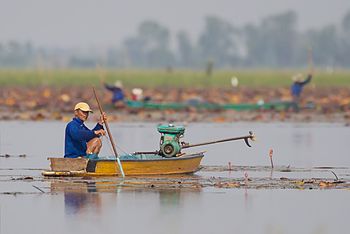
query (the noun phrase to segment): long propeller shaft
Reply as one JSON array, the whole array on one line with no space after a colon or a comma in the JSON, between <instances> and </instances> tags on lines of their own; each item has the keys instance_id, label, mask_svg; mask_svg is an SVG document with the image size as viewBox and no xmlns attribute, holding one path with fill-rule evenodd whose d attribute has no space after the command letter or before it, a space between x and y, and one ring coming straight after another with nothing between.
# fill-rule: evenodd
<instances>
[{"instance_id":1,"label":"long propeller shaft","mask_svg":"<svg viewBox=\"0 0 350 234\"><path fill-rule=\"evenodd\" d=\"M183 149L188 148L200 146L219 143L230 141L241 140L243 139L247 145L247 146L251 147L251 146L248 141L248 139L255 140L255 137L251 131L250 134L250 135L238 137L232 138L224 139L213 141L201 143L188 145L183 145L182 147Z\"/></svg>"}]
</instances>

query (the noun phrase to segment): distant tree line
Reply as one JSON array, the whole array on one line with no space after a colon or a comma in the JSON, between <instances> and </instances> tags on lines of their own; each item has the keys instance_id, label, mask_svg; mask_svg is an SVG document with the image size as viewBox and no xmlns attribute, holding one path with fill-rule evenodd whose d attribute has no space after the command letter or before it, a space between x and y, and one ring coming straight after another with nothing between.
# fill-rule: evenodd
<instances>
[{"instance_id":1,"label":"distant tree line","mask_svg":"<svg viewBox=\"0 0 350 234\"><path fill-rule=\"evenodd\" d=\"M218 68L257 67L282 68L304 67L307 62L307 50L312 47L315 66L339 67L350 68L350 11L342 19L341 25L330 25L317 29L311 29L304 32L298 32L296 28L297 20L297 15L293 10L263 18L259 24L249 24L242 27L237 27L232 23L214 16L205 17L205 26L196 41L192 41L188 33L184 31L177 32L175 39L176 47L170 45L170 31L158 22L152 21L145 21L139 25L136 34L125 39L122 44L104 51L94 50L85 51L51 48L39 48L30 43L23 44L13 41L0 44L0 67L51 67L55 68L68 67L93 67L100 65L107 67L120 68L188 68L195 69L213 66Z\"/></svg>"}]
</instances>

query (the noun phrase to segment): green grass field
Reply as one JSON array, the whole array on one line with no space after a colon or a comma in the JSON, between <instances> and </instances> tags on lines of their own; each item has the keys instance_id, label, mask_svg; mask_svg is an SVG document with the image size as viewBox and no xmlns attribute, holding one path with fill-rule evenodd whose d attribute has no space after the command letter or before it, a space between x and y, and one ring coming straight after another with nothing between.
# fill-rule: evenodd
<instances>
[{"instance_id":1,"label":"green grass field","mask_svg":"<svg viewBox=\"0 0 350 234\"><path fill-rule=\"evenodd\" d=\"M125 87L182 87L186 88L195 87L231 87L231 77L236 76L239 80L239 85L246 87L288 87L292 82L291 78L293 74L302 72L305 76L307 74L303 71L281 70L248 70L214 71L211 76L207 76L204 71L197 71L177 70L170 72L163 70L106 70L102 71L97 69L85 70L12 70L4 69L0 71L0 83L1 87L8 86L22 86L33 87L42 85L49 86L99 86L102 77L108 83L113 83L117 80L121 80ZM316 70L314 78L312 82L319 87L350 87L350 71L338 71L331 74L329 73Z\"/></svg>"}]
</instances>

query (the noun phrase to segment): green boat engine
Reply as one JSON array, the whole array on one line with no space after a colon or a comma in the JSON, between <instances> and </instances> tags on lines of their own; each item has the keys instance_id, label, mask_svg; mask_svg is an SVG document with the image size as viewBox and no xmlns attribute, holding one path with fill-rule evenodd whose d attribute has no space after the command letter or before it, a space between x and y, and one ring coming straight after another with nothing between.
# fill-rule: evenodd
<instances>
[{"instance_id":1,"label":"green boat engine","mask_svg":"<svg viewBox=\"0 0 350 234\"><path fill-rule=\"evenodd\" d=\"M160 154L167 158L174 157L179 153L181 152L181 145L180 140L184 135L185 127L183 126L174 126L173 124L170 124L166 125L159 125L158 128L159 133L161 133L160 144Z\"/></svg>"},{"instance_id":2,"label":"green boat engine","mask_svg":"<svg viewBox=\"0 0 350 234\"><path fill-rule=\"evenodd\" d=\"M185 128L184 126L176 126L172 124L166 124L164 125L158 125L157 130L161 134L160 143L160 149L155 151L142 151L132 153L135 155L159 155L168 158L179 156L181 156L181 150L184 149L201 146L213 144L224 142L240 140L244 140L244 141L248 147L252 147L249 143L249 139L253 141L255 140L255 136L253 132L249 131L249 135L242 136L212 141L202 143L192 144L187 143L179 140L184 136Z\"/></svg>"}]
</instances>

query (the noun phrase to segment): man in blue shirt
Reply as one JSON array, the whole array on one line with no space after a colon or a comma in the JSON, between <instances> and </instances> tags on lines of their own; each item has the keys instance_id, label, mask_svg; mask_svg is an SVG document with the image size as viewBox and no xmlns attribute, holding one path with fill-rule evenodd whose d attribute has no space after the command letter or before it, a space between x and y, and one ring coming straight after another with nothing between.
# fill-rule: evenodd
<instances>
[{"instance_id":1,"label":"man in blue shirt","mask_svg":"<svg viewBox=\"0 0 350 234\"><path fill-rule=\"evenodd\" d=\"M102 142L99 137L106 134L105 130L103 128L103 124L106 119L105 113L101 116L99 121L96 125L92 130L88 129L84 124L84 123L88 118L89 115L92 111L87 103L81 102L75 105L74 112L75 117L67 125L65 131L65 158L71 158L84 157L92 159L96 159L99 152L102 146Z\"/></svg>"},{"instance_id":2,"label":"man in blue shirt","mask_svg":"<svg viewBox=\"0 0 350 234\"><path fill-rule=\"evenodd\" d=\"M291 93L293 101L293 103L292 105L295 112L297 112L299 111L299 107L300 97L304 86L310 82L312 78L313 74L313 70L312 69L305 80L304 81L302 74L298 74L292 77L293 83L291 86Z\"/></svg>"},{"instance_id":3,"label":"man in blue shirt","mask_svg":"<svg viewBox=\"0 0 350 234\"><path fill-rule=\"evenodd\" d=\"M112 102L115 107L123 107L124 105L124 100L125 96L124 94L122 82L118 80L119 81L116 81L114 85L109 85L105 83L104 84L105 88L111 92L112 92Z\"/></svg>"},{"instance_id":4,"label":"man in blue shirt","mask_svg":"<svg viewBox=\"0 0 350 234\"><path fill-rule=\"evenodd\" d=\"M302 90L303 86L310 82L312 78L312 76L310 73L308 76L304 81L302 78L302 74L297 74L297 75L293 77L293 83L291 87L291 91L293 98L300 98L300 97Z\"/></svg>"}]
</instances>

